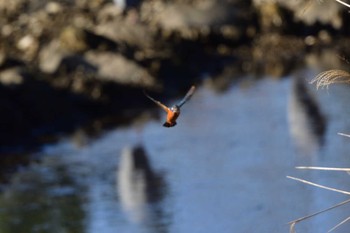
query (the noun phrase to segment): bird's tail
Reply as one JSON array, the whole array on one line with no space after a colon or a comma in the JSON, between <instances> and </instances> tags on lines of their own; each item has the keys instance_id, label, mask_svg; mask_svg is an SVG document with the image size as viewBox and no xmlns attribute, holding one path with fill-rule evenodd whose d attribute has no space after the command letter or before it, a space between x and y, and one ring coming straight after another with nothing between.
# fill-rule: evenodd
<instances>
[{"instance_id":1,"label":"bird's tail","mask_svg":"<svg viewBox=\"0 0 350 233\"><path fill-rule=\"evenodd\" d=\"M176 125L177 123L176 122L172 123L166 122L162 125L165 127L172 127Z\"/></svg>"}]
</instances>

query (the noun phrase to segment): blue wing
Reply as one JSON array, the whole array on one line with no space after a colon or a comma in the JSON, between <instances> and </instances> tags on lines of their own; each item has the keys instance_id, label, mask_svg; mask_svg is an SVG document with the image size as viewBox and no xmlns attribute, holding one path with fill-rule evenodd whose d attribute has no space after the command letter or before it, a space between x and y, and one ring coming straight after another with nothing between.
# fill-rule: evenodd
<instances>
[{"instance_id":1,"label":"blue wing","mask_svg":"<svg viewBox=\"0 0 350 233\"><path fill-rule=\"evenodd\" d=\"M151 97L144 91L144 95L148 98L155 103L165 111L168 112L169 110L170 109L159 101L156 100Z\"/></svg>"},{"instance_id":2,"label":"blue wing","mask_svg":"<svg viewBox=\"0 0 350 233\"><path fill-rule=\"evenodd\" d=\"M193 95L195 90L195 86L191 86L191 87L183 99L179 102L178 107L180 107L186 103L192 96Z\"/></svg>"}]
</instances>

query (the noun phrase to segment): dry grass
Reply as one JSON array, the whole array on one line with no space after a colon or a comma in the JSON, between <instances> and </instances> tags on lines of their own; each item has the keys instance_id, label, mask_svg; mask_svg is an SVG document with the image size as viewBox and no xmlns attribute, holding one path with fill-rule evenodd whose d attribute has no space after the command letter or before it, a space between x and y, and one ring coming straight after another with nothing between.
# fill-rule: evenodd
<instances>
[{"instance_id":1,"label":"dry grass","mask_svg":"<svg viewBox=\"0 0 350 233\"><path fill-rule=\"evenodd\" d=\"M339 70L333 69L335 70L329 70L321 73L314 78L310 83L316 83L316 87L318 88L323 87L327 87L331 84L338 83L350 83L350 73L343 70ZM350 8L350 4L347 3L341 0L334 0L337 2L349 8Z\"/></svg>"},{"instance_id":2,"label":"dry grass","mask_svg":"<svg viewBox=\"0 0 350 233\"><path fill-rule=\"evenodd\" d=\"M328 208L308 215L289 222L290 228L290 233L296 233L295 228L296 224L300 222L313 217L320 214L336 208L345 204L350 203L350 199L348 199L344 201L334 205ZM340 193L347 195L350 195L350 192L348 191L341 190L326 186L314 183L309 181L294 177L288 176L286 177L303 183L304 183L324 189ZM295 167L298 169L320 170L332 171L336 171L349 172L350 168L344 168L322 167L308 167L304 166L302 167ZM349 221L350 221L350 217L348 217L342 221L334 226L327 232L331 232L333 231L340 226Z\"/></svg>"},{"instance_id":3,"label":"dry grass","mask_svg":"<svg viewBox=\"0 0 350 233\"><path fill-rule=\"evenodd\" d=\"M316 83L317 90L319 88L327 87L331 84L338 83L350 83L350 73L347 72L342 70L330 70L323 72L318 75L310 82L311 84Z\"/></svg>"},{"instance_id":4,"label":"dry grass","mask_svg":"<svg viewBox=\"0 0 350 233\"><path fill-rule=\"evenodd\" d=\"M325 167L311 167L299 166L295 168L297 169L301 169L316 170L320 170L335 171L341 171L350 172L350 168L341 168Z\"/></svg>"},{"instance_id":5,"label":"dry grass","mask_svg":"<svg viewBox=\"0 0 350 233\"><path fill-rule=\"evenodd\" d=\"M350 135L349 134L339 133L337 134L339 135L347 137L350 137Z\"/></svg>"},{"instance_id":6,"label":"dry grass","mask_svg":"<svg viewBox=\"0 0 350 233\"><path fill-rule=\"evenodd\" d=\"M338 83L350 83L350 73L342 70L330 70L321 73L318 75L310 82L311 84L316 83L317 90L319 88L327 87L331 84ZM346 204L350 203L350 199L346 200L328 208L294 220L288 223L290 226L290 233L296 233L295 228L296 224L307 219L311 218L315 216L333 209ZM324 189L340 193L347 195L350 195L350 192L333 188L315 183L305 180L294 177L288 176L286 177L303 183ZM329 171L335 171L350 172L350 168L345 168L323 167L312 167L301 166L295 168L298 169L318 170ZM349 221L350 221L350 217L348 217L330 229L328 232L332 232L340 226ZM337 134L346 137L350 137L350 135L342 133ZM349 7L349 5L338 0L335 0Z\"/></svg>"},{"instance_id":7,"label":"dry grass","mask_svg":"<svg viewBox=\"0 0 350 233\"><path fill-rule=\"evenodd\" d=\"M319 88L327 87L331 84L338 83L350 83L350 73L342 70L330 70L321 73L318 75L310 82L311 84L316 83L317 90ZM350 198L344 201L332 206L328 208L294 220L288 223L290 226L290 233L296 233L295 228L296 224L307 219L311 218L315 216L333 209L346 204L350 202ZM350 192L333 188L315 183L305 180L294 177L288 176L286 177L303 183L332 191L340 193L347 195L350 195ZM302 166L304 167L295 167L298 169L321 170L331 171L335 171L350 172L350 168L345 168L323 167L308 167ZM342 221L337 224L327 232L332 232L337 228L350 220L349 216ZM349 8L350 8L350 4L348 4L340 0L334 0L339 3ZM346 137L350 137L350 135L342 133L337 134Z\"/></svg>"},{"instance_id":8,"label":"dry grass","mask_svg":"<svg viewBox=\"0 0 350 233\"><path fill-rule=\"evenodd\" d=\"M290 233L296 233L295 228L296 224L300 222L313 217L320 214L336 208L346 204L350 203L350 199L348 199L344 201L334 205L328 208L308 215L289 222L290 228ZM326 186L314 183L309 181L294 177L288 176L286 177L303 183L304 183L324 189L340 193L347 195L350 195L350 192L348 191L341 190ZM350 168L346 168L324 167L317 167L303 166L299 166L295 168L298 169L315 170L330 171L334 171L349 172ZM343 220L330 229L328 232L332 232L340 226L349 221L350 221L350 217L348 217ZM341 133L337 133L342 136L350 137L350 135Z\"/></svg>"},{"instance_id":9,"label":"dry grass","mask_svg":"<svg viewBox=\"0 0 350 233\"><path fill-rule=\"evenodd\" d=\"M350 199L348 199L344 201L334 205L330 207L320 211L307 215L289 222L290 228L290 233L296 233L295 227L297 223L308 219L320 214L331 210L346 204L350 203ZM311 185L325 189L341 193L348 195L350 195L350 192L333 188L327 186L321 185L305 180L293 177L288 176L286 177L295 180ZM331 228L328 232L332 232L333 231L337 228L350 220L350 217L348 217L342 221ZM325 168L321 168L321 170L328 170ZM308 169L308 167L304 167L302 168ZM316 169L313 166L312 169Z\"/></svg>"},{"instance_id":10,"label":"dry grass","mask_svg":"<svg viewBox=\"0 0 350 233\"><path fill-rule=\"evenodd\" d=\"M334 0L341 4L345 6L350 8L350 5L340 0Z\"/></svg>"}]
</instances>

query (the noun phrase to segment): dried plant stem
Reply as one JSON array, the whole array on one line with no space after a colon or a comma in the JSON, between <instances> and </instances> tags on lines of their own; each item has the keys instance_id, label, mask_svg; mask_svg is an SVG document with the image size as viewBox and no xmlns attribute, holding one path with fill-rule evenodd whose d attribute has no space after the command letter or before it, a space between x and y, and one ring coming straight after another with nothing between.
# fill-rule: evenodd
<instances>
[{"instance_id":1,"label":"dried plant stem","mask_svg":"<svg viewBox=\"0 0 350 233\"><path fill-rule=\"evenodd\" d=\"M340 226L350 220L350 217L348 217L342 221L329 230L328 232L332 232L333 231Z\"/></svg>"},{"instance_id":2,"label":"dried plant stem","mask_svg":"<svg viewBox=\"0 0 350 233\"><path fill-rule=\"evenodd\" d=\"M320 170L335 171L339 171L350 172L350 168L342 168L326 167L313 167L303 166L299 166L295 168L298 169L313 170Z\"/></svg>"},{"instance_id":3,"label":"dried plant stem","mask_svg":"<svg viewBox=\"0 0 350 233\"><path fill-rule=\"evenodd\" d=\"M291 222L290 225L290 233L296 233L295 228L296 222Z\"/></svg>"},{"instance_id":4,"label":"dried plant stem","mask_svg":"<svg viewBox=\"0 0 350 233\"><path fill-rule=\"evenodd\" d=\"M333 188L322 185L317 184L309 181L294 177L288 176L286 177L290 179L291 179L304 183L314 186L328 190L333 191L340 193L347 194L345 195L350 195L350 192L346 191Z\"/></svg>"},{"instance_id":5,"label":"dried plant stem","mask_svg":"<svg viewBox=\"0 0 350 233\"><path fill-rule=\"evenodd\" d=\"M338 135L348 137L350 137L350 135L349 134L339 133L338 134Z\"/></svg>"},{"instance_id":6,"label":"dried plant stem","mask_svg":"<svg viewBox=\"0 0 350 233\"><path fill-rule=\"evenodd\" d=\"M341 4L350 8L350 5L340 0L334 0Z\"/></svg>"},{"instance_id":7,"label":"dried plant stem","mask_svg":"<svg viewBox=\"0 0 350 233\"><path fill-rule=\"evenodd\" d=\"M328 208L314 213L297 219L289 222L290 226L290 232L293 233L295 232L295 224L299 222L315 216L330 210L336 208L345 204L350 203L350 199L344 201L332 206ZM328 190L334 191L336 192L345 194L350 195L350 192L329 187L317 184L309 181L294 177L288 176L286 177L288 178L299 181L300 182L315 186L321 188ZM296 168L305 169L309 169L328 170L335 170L339 168L335 168L315 167L298 167ZM350 220L350 216L344 220L328 231L330 232L332 231L341 225Z\"/></svg>"},{"instance_id":8,"label":"dried plant stem","mask_svg":"<svg viewBox=\"0 0 350 233\"><path fill-rule=\"evenodd\" d=\"M299 222L315 216L325 212L333 209L346 204L349 203L350 203L350 199L348 199L344 201L330 207L325 209L311 214L297 219L292 221L288 222L288 224L294 224L294 225Z\"/></svg>"}]
</instances>

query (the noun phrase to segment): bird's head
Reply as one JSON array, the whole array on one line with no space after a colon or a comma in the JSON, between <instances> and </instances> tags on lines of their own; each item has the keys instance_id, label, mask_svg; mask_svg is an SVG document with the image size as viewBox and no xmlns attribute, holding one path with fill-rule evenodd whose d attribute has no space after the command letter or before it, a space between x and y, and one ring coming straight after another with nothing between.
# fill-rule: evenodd
<instances>
[{"instance_id":1,"label":"bird's head","mask_svg":"<svg viewBox=\"0 0 350 233\"><path fill-rule=\"evenodd\" d=\"M180 110L179 106L175 105L171 107L170 110L175 113L179 113L180 111Z\"/></svg>"}]
</instances>

